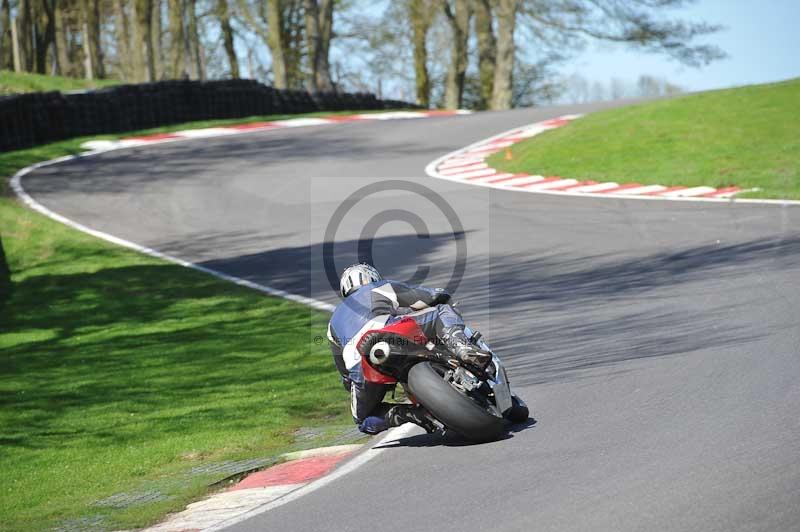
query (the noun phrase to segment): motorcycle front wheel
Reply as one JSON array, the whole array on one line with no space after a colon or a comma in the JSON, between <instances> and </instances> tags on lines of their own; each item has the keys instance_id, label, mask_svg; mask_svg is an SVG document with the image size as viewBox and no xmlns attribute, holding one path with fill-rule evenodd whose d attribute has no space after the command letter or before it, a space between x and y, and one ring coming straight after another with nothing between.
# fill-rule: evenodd
<instances>
[{"instance_id":1,"label":"motorcycle front wheel","mask_svg":"<svg viewBox=\"0 0 800 532\"><path fill-rule=\"evenodd\" d=\"M494 415L472 398L454 388L444 377L446 370L443 366L429 362L422 362L413 366L408 374L408 386L410 391L420 403L448 428L475 442L484 442L498 439L506 430L502 419Z\"/></svg>"}]
</instances>

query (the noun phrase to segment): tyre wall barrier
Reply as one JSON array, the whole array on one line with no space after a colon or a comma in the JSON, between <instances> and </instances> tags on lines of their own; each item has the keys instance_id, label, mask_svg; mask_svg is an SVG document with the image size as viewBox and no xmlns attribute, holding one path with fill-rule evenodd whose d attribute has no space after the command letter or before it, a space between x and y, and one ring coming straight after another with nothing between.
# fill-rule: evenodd
<instances>
[{"instance_id":1,"label":"tyre wall barrier","mask_svg":"<svg viewBox=\"0 0 800 532\"><path fill-rule=\"evenodd\" d=\"M29 147L68 138L91 135L117 133L201 120L239 118L262 115L303 113L321 111L399 109L419 108L411 103L394 100L381 100L371 93L310 92L276 89L253 80L233 80L201 81L175 80L133 85L121 85L92 91L68 93L48 92L13 95L0 97L0 152Z\"/></svg>"}]
</instances>

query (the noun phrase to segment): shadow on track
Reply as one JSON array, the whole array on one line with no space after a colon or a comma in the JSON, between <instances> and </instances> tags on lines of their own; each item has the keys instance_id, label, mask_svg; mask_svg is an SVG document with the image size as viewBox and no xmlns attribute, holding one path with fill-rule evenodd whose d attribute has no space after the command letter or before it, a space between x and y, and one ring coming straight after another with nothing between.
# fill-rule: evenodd
<instances>
[{"instance_id":1,"label":"shadow on track","mask_svg":"<svg viewBox=\"0 0 800 532\"><path fill-rule=\"evenodd\" d=\"M738 280L743 276L772 269L784 271L798 267L794 258L800 255L800 237L771 240L756 240L727 245L704 245L648 255L575 257L557 253L537 258L527 255L471 256L457 295L467 320L485 333L490 343L509 364L513 383L519 385L583 378L582 370L604 366L606 376L614 365L628 360L679 355L750 342L770 333L760 324L742 321L736 307L759 302L735 299ZM331 300L331 291L321 267L321 242L307 246L287 247L206 262L202 265L304 295ZM386 276L414 268L413 259L423 256L431 271L450 273L453 265L444 260L430 260L438 250L451 243L453 234L439 233L422 240L415 235L381 237L371 241L377 258L384 252L406 258ZM356 250L357 241L337 242L337 249ZM352 263L354 256L336 256L336 264ZM703 286L706 293L695 292L695 286ZM777 297L765 291L761 298Z\"/></svg>"},{"instance_id":2,"label":"shadow on track","mask_svg":"<svg viewBox=\"0 0 800 532\"><path fill-rule=\"evenodd\" d=\"M504 437L494 442L475 443L467 440L455 433L451 432L427 434L418 434L390 441L375 447L377 449L391 449L403 447L436 447L440 446L451 447L466 447L482 445L490 445L502 441L513 438L515 434L535 427L537 423L537 419L529 418L527 421L512 425Z\"/></svg>"}]
</instances>

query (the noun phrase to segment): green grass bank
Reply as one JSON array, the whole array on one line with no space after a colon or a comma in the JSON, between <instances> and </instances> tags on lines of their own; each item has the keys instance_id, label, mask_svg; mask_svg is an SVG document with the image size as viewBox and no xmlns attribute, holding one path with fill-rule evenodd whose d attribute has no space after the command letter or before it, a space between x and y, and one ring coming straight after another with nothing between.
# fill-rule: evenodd
<instances>
[{"instance_id":1,"label":"green grass bank","mask_svg":"<svg viewBox=\"0 0 800 532\"><path fill-rule=\"evenodd\" d=\"M675 99L652 102L591 114L560 128L512 146L513 160L506 161L502 152L491 156L489 164L505 172L550 175L586 180L649 184L723 187L733 185L746 189L759 188L757 192L742 193L738 197L800 199L800 78L791 81L694 94Z\"/></svg>"},{"instance_id":2,"label":"green grass bank","mask_svg":"<svg viewBox=\"0 0 800 532\"><path fill-rule=\"evenodd\" d=\"M0 436L4 481L0 493L0 530L39 530L62 526L106 530L148 525L209 491L209 485L226 477L228 473L208 471L225 461L274 456L286 451L323 445L345 436L352 442L347 393L342 389L325 343L314 339L323 336L328 315L290 302L265 296L203 274L108 244L43 217L8 196L0 198L0 232L12 273L13 293L0 309ZM31 163L78 152L82 138L0 155L0 175L6 176ZM125 501L110 497L126 493ZM270 116L250 120L285 118ZM183 124L174 129L198 126Z\"/></svg>"},{"instance_id":3,"label":"green grass bank","mask_svg":"<svg viewBox=\"0 0 800 532\"><path fill-rule=\"evenodd\" d=\"M31 73L18 73L6 70L0 70L0 95L33 92L59 91L63 92L76 90L95 89L120 84L118 80L86 80L67 77L46 75Z\"/></svg>"}]
</instances>

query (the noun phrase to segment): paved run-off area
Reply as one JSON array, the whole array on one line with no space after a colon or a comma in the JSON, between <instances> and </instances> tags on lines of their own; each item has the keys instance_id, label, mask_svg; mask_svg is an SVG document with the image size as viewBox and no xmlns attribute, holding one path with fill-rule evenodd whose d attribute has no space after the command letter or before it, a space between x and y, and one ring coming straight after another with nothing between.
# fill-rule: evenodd
<instances>
[{"instance_id":1,"label":"paved run-off area","mask_svg":"<svg viewBox=\"0 0 800 532\"><path fill-rule=\"evenodd\" d=\"M345 124L337 128L258 133L124 150L37 171L25 179L26 189L47 207L94 228L235 275L334 303L336 295L326 281L322 251L329 222L345 198L359 187L394 178L430 187L457 212L467 250L466 269L456 293L467 319L478 327L509 362L512 382L534 408L538 423L492 445L464 446L420 434L397 441L383 455L322 489L237 525L235 529L362 530L365 523L352 504L379 499L379 519L389 528L462 530L466 524L475 529L536 530L791 530L800 525L800 427L796 413L800 404L797 311L800 271L800 209L793 206L679 203L520 194L427 178L422 169L437 157L494 134L537 121L595 110L592 105L399 122ZM446 284L453 269L454 247L448 219L426 198L401 190L386 190L347 214L336 232L335 261L339 267L355 260L357 243L368 220L389 208L411 210L427 224L428 238L419 238L404 220L386 223L370 235L375 262L391 277L410 278L420 262L431 268L427 283ZM442 508L457 508L457 519L442 519Z\"/></svg>"}]
</instances>

